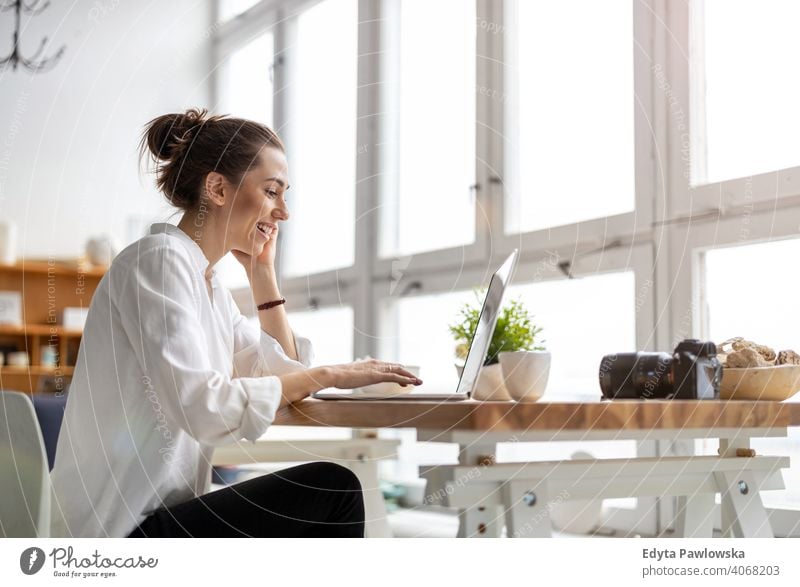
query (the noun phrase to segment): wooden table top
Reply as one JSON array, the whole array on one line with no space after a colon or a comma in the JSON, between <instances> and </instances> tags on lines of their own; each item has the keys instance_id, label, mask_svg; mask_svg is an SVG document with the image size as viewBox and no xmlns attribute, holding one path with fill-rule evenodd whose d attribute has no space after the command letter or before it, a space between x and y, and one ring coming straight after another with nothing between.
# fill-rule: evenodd
<instances>
[{"instance_id":1,"label":"wooden table top","mask_svg":"<svg viewBox=\"0 0 800 587\"><path fill-rule=\"evenodd\" d=\"M639 430L705 428L768 428L800 425L800 402L700 400L635 400L554 402L544 401L534 403L461 401L457 402L410 401L319 400L307 399L279 410L273 423L277 425L350 427L355 428L410 428L440 430L482 430L503 431L554 430Z\"/></svg>"}]
</instances>

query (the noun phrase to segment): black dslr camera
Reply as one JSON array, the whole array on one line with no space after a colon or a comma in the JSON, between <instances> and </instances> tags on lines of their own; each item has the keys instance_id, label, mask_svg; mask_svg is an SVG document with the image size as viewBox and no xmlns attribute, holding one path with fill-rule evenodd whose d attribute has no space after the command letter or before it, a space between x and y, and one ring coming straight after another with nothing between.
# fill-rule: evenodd
<instances>
[{"instance_id":1,"label":"black dslr camera","mask_svg":"<svg viewBox=\"0 0 800 587\"><path fill-rule=\"evenodd\" d=\"M723 367L716 355L717 351L714 342L703 342L697 339L686 339L677 344L672 354L661 352L643 352L612 354L604 356L601 362L599 374L600 386L604 397L610 399L715 399L719 397L719 388L722 377Z\"/></svg>"}]
</instances>

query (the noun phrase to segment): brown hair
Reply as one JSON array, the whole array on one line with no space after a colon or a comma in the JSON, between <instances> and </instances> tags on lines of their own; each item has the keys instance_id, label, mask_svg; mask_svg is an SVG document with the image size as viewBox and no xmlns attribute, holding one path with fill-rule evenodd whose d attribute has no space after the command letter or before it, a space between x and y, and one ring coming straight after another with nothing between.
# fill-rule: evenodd
<instances>
[{"instance_id":1,"label":"brown hair","mask_svg":"<svg viewBox=\"0 0 800 587\"><path fill-rule=\"evenodd\" d=\"M206 175L213 171L220 173L237 185L242 177L255 162L261 147L271 146L285 152L284 146L278 135L265 125L249 120L222 115L207 116L207 109L192 108L183 113L164 114L150 121L145 127L139 147L140 158L151 158L155 165L156 183L171 204L186 211L196 209L199 205L201 192Z\"/></svg>"}]
</instances>

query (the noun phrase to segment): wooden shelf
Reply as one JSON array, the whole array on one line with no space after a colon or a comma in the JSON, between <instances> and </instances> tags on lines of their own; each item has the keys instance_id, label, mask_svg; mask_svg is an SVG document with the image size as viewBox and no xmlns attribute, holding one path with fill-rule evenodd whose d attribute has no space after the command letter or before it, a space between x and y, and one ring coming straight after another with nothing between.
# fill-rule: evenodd
<instances>
[{"instance_id":1,"label":"wooden shelf","mask_svg":"<svg viewBox=\"0 0 800 587\"><path fill-rule=\"evenodd\" d=\"M71 376L74 371L74 366L54 367L47 367L36 365L28 366L4 366L0 367L0 375L7 376L24 376L31 375L35 376L46 375L50 375Z\"/></svg>"},{"instance_id":2,"label":"wooden shelf","mask_svg":"<svg viewBox=\"0 0 800 587\"><path fill-rule=\"evenodd\" d=\"M0 324L0 335L32 335L36 336L53 335L68 337L75 337L80 338L82 335L82 330L76 329L66 329L59 325L39 324L26 324L22 325Z\"/></svg>"},{"instance_id":3,"label":"wooden shelf","mask_svg":"<svg viewBox=\"0 0 800 587\"><path fill-rule=\"evenodd\" d=\"M79 273L88 276L101 278L107 271L109 267L103 266L96 266L85 263L75 259L63 260L56 260L52 263L45 259L41 260L35 259L27 259L25 260L20 260L13 264L0 263L0 271L9 271L23 273L50 274L57 275L66 275L71 276Z\"/></svg>"},{"instance_id":4,"label":"wooden shelf","mask_svg":"<svg viewBox=\"0 0 800 587\"><path fill-rule=\"evenodd\" d=\"M4 346L28 353L29 365L19 367L7 365L0 367L0 388L28 392L38 389L49 389L52 382L47 380L68 380L73 374L84 328L67 328L57 322L66 308L89 308L94 293L109 267L90 265L84 256L69 258L51 259L31 258L20 259L14 264L0 264L0 291L15 291L21 294L22 301L21 324L0 324L0 333ZM56 359L62 367L50 367L41 365L42 349L46 346L56 346Z\"/></svg>"}]
</instances>

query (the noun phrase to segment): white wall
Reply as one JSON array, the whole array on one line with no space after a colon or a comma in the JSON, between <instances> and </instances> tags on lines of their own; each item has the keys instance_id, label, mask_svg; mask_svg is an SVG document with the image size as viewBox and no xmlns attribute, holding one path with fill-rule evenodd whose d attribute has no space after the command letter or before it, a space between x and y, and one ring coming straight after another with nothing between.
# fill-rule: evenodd
<instances>
[{"instance_id":1,"label":"white wall","mask_svg":"<svg viewBox=\"0 0 800 587\"><path fill-rule=\"evenodd\" d=\"M40 16L23 16L21 42L24 55L34 53L45 34L52 40L45 56L66 44L66 52L54 70L35 75L21 68L0 70L0 219L11 219L18 225L17 257L72 257L82 254L87 237L107 233L123 246L135 238L129 227L130 217L145 223L167 219L173 211L154 188L152 176L138 172L137 145L143 125L154 116L194 106L210 106L210 40L215 28L213 0L130 1L118 0L77 0L73 2L53 2ZM0 57L10 52L14 13L4 12L0 14Z\"/></svg>"}]
</instances>

